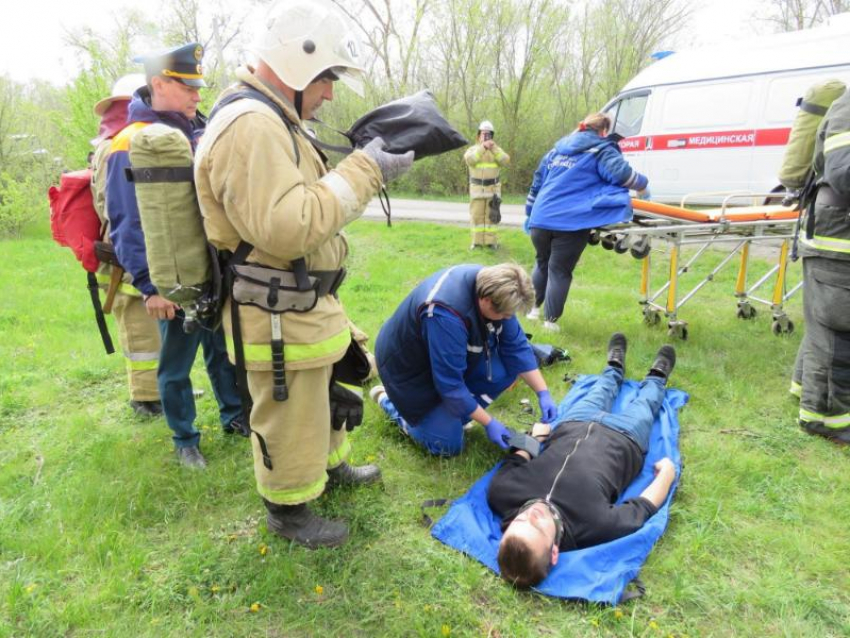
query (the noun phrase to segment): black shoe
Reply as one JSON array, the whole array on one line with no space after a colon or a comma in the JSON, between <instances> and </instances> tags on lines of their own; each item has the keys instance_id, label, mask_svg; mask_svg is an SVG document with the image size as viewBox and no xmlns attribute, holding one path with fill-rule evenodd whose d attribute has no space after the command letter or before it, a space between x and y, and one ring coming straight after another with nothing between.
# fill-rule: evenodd
<instances>
[{"instance_id":1,"label":"black shoe","mask_svg":"<svg viewBox=\"0 0 850 638\"><path fill-rule=\"evenodd\" d=\"M251 434L250 428L246 425L242 416L236 416L229 424L222 426L223 432L228 435L236 433L245 438L249 438Z\"/></svg>"},{"instance_id":2,"label":"black shoe","mask_svg":"<svg viewBox=\"0 0 850 638\"><path fill-rule=\"evenodd\" d=\"M666 382L676 363L676 356L675 349L670 345L664 345L659 350L647 376L654 376L661 377Z\"/></svg>"},{"instance_id":3,"label":"black shoe","mask_svg":"<svg viewBox=\"0 0 850 638\"><path fill-rule=\"evenodd\" d=\"M626 337L623 333L617 332L610 337L608 345L607 361L608 365L617 367L624 371L625 369L625 360L627 349L627 341Z\"/></svg>"},{"instance_id":4,"label":"black shoe","mask_svg":"<svg viewBox=\"0 0 850 638\"><path fill-rule=\"evenodd\" d=\"M328 470L329 479L327 485L328 489L338 486L344 486L365 485L377 482L381 479L381 470L375 465L367 465L355 467L343 462L342 464L332 469Z\"/></svg>"},{"instance_id":5,"label":"black shoe","mask_svg":"<svg viewBox=\"0 0 850 638\"><path fill-rule=\"evenodd\" d=\"M842 445L850 445L850 427L834 428L830 428L826 426L821 422L814 422L799 420L800 427L809 434L823 437L834 443Z\"/></svg>"},{"instance_id":6,"label":"black shoe","mask_svg":"<svg viewBox=\"0 0 850 638\"><path fill-rule=\"evenodd\" d=\"M207 466L207 462L197 446L189 446L191 447L176 448L176 454L181 465L195 469L205 469Z\"/></svg>"},{"instance_id":7,"label":"black shoe","mask_svg":"<svg viewBox=\"0 0 850 638\"><path fill-rule=\"evenodd\" d=\"M131 400L130 405L137 416L148 417L156 417L162 415L163 411L162 405L160 401L141 401Z\"/></svg>"},{"instance_id":8,"label":"black shoe","mask_svg":"<svg viewBox=\"0 0 850 638\"><path fill-rule=\"evenodd\" d=\"M306 504L302 504L291 506L275 504L263 499L265 505L268 511L267 518L267 523L269 531L283 538L291 540L310 549L316 549L320 547L335 547L344 543L348 537L348 527L344 521L325 519L313 513Z\"/></svg>"}]
</instances>

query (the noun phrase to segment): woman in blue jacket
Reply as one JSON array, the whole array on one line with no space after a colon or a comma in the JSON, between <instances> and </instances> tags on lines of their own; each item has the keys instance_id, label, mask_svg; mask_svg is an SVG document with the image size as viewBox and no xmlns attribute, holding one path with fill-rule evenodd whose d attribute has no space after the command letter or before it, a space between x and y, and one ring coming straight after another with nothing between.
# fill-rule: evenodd
<instances>
[{"instance_id":1,"label":"woman in blue jacket","mask_svg":"<svg viewBox=\"0 0 850 638\"><path fill-rule=\"evenodd\" d=\"M598 113L587 116L579 125L576 131L558 141L553 149L543 157L536 171L526 204L527 224L536 253L536 263L532 277L535 290L535 307L527 317L538 320L542 312L544 330L559 331L557 321L562 314L572 280L572 273L587 243L591 230L605 225L628 221L633 216L629 188L644 194L649 179L630 167L624 159L616 141L608 137L611 122L607 115Z\"/></svg>"}]
</instances>

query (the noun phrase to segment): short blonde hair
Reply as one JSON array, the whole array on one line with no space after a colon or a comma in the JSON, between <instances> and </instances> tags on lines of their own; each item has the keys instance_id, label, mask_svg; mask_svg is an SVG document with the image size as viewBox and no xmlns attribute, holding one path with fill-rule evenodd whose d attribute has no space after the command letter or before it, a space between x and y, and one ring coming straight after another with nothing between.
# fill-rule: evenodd
<instances>
[{"instance_id":1,"label":"short blonde hair","mask_svg":"<svg viewBox=\"0 0 850 638\"><path fill-rule=\"evenodd\" d=\"M531 278L523 268L517 264L511 263L505 263L494 266L482 268L476 276L476 291L479 298L489 298L495 311L501 314L513 315L527 312L532 307L535 295Z\"/></svg>"}]
</instances>

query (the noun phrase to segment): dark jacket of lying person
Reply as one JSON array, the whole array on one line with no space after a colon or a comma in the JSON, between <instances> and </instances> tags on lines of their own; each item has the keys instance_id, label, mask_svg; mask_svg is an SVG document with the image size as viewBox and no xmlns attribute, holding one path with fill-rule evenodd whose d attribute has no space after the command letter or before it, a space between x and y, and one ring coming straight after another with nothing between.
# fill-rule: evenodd
<instances>
[{"instance_id":1,"label":"dark jacket of lying person","mask_svg":"<svg viewBox=\"0 0 850 638\"><path fill-rule=\"evenodd\" d=\"M614 333L609 342L607 367L585 396L568 410L551 436L545 423L536 425L531 435L540 440L548 439L545 450L534 458L524 450L516 450L508 456L493 478L488 491L488 504L502 519L503 536L499 546L498 560L502 577L520 588L533 587L544 579L558 559L559 552L587 547L623 537L639 529L663 504L676 477L676 468L668 457L655 463L656 477L638 497L616 504L621 493L641 473L653 422L663 401L667 379L675 364L675 351L669 344L662 347L635 397L616 414L610 412L623 382L627 342L624 334Z\"/></svg>"}]
</instances>

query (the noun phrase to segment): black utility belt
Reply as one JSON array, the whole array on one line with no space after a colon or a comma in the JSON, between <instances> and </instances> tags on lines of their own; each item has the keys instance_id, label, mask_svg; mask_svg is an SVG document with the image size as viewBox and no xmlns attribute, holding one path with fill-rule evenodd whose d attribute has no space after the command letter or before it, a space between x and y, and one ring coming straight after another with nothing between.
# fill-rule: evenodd
<instances>
[{"instance_id":1,"label":"black utility belt","mask_svg":"<svg viewBox=\"0 0 850 638\"><path fill-rule=\"evenodd\" d=\"M817 204L839 208L850 208L850 197L838 193L827 184L824 184L819 187L816 202Z\"/></svg>"},{"instance_id":2,"label":"black utility belt","mask_svg":"<svg viewBox=\"0 0 850 638\"><path fill-rule=\"evenodd\" d=\"M491 186L499 183L501 179L497 178L491 179L486 179L470 178L470 182L472 185L485 186Z\"/></svg>"},{"instance_id":3,"label":"black utility belt","mask_svg":"<svg viewBox=\"0 0 850 638\"><path fill-rule=\"evenodd\" d=\"M232 296L234 301L239 304L256 306L273 313L296 312L306 312L314 308L320 297L335 294L345 278L346 272L345 268L329 271L289 271L251 264L232 266L234 276Z\"/></svg>"}]
</instances>

